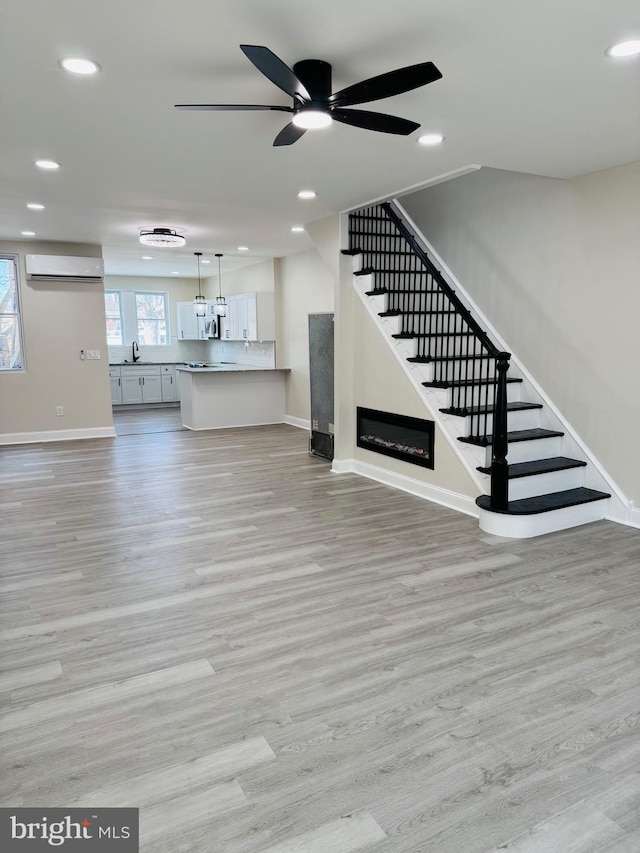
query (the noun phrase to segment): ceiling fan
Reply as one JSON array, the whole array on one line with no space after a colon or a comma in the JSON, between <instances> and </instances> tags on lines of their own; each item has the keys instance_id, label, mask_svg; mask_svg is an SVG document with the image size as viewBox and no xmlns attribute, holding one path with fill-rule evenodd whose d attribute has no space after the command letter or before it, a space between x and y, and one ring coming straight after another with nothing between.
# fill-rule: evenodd
<instances>
[{"instance_id":1,"label":"ceiling fan","mask_svg":"<svg viewBox=\"0 0 640 853\"><path fill-rule=\"evenodd\" d=\"M298 61L291 69L266 46L240 45L240 49L261 73L293 99L293 106L218 104L174 105L180 110L269 110L293 113L292 121L283 128L274 140L273 146L292 145L309 129L327 126L333 120L364 129L391 134L408 135L419 127L418 123L383 113L348 109L346 107L386 98L409 91L440 79L443 75L431 61L400 68L368 79L331 94L331 65L325 61L313 59Z\"/></svg>"}]
</instances>

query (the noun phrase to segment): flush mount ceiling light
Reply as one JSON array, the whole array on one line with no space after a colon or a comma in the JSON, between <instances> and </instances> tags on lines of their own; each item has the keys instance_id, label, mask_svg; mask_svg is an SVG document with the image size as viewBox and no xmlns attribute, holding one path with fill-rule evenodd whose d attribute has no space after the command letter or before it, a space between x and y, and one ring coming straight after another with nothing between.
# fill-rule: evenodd
<instances>
[{"instance_id":1,"label":"flush mount ceiling light","mask_svg":"<svg viewBox=\"0 0 640 853\"><path fill-rule=\"evenodd\" d=\"M305 231L305 230L304 226L296 225L297 226L292 226L290 230L294 233L300 233Z\"/></svg>"},{"instance_id":2,"label":"flush mount ceiling light","mask_svg":"<svg viewBox=\"0 0 640 853\"><path fill-rule=\"evenodd\" d=\"M614 45L607 49L606 54L611 57L616 58L623 58L635 56L640 54L640 39L634 39L621 42Z\"/></svg>"},{"instance_id":3,"label":"flush mount ceiling light","mask_svg":"<svg viewBox=\"0 0 640 853\"><path fill-rule=\"evenodd\" d=\"M26 231L21 231L21 235L24 236L30 236L28 237L36 236L36 233L32 231L28 231L24 230Z\"/></svg>"},{"instance_id":4,"label":"flush mount ceiling light","mask_svg":"<svg viewBox=\"0 0 640 853\"><path fill-rule=\"evenodd\" d=\"M309 108L301 109L293 115L292 122L296 127L303 129L315 129L327 127L332 123L332 117L328 112L321 110Z\"/></svg>"},{"instance_id":5,"label":"flush mount ceiling light","mask_svg":"<svg viewBox=\"0 0 640 853\"><path fill-rule=\"evenodd\" d=\"M225 299L222 294L221 281L221 258L224 256L220 253L216 253L215 257L218 259L218 269L219 291L219 295L215 301L215 311L218 316L225 317L227 310L227 304Z\"/></svg>"},{"instance_id":6,"label":"flush mount ceiling light","mask_svg":"<svg viewBox=\"0 0 640 853\"><path fill-rule=\"evenodd\" d=\"M205 317L207 312L206 310L207 304L205 297L202 295L201 290L200 263L200 259L202 255L202 252L193 252L197 259L198 287L198 293L193 301L194 310L196 317Z\"/></svg>"},{"instance_id":7,"label":"flush mount ceiling light","mask_svg":"<svg viewBox=\"0 0 640 853\"><path fill-rule=\"evenodd\" d=\"M144 260L153 260L152 256L141 256L141 259Z\"/></svg>"},{"instance_id":8,"label":"flush mount ceiling light","mask_svg":"<svg viewBox=\"0 0 640 853\"><path fill-rule=\"evenodd\" d=\"M209 264L212 262L208 259L203 259L202 262L202 264Z\"/></svg>"},{"instance_id":9,"label":"flush mount ceiling light","mask_svg":"<svg viewBox=\"0 0 640 853\"><path fill-rule=\"evenodd\" d=\"M249 247L247 246L238 246L237 249L239 251L244 252L249 250Z\"/></svg>"},{"instance_id":10,"label":"flush mount ceiling light","mask_svg":"<svg viewBox=\"0 0 640 853\"><path fill-rule=\"evenodd\" d=\"M55 170L59 168L60 164L55 161L46 159L35 160L35 164L38 168L46 170Z\"/></svg>"},{"instance_id":11,"label":"flush mount ceiling light","mask_svg":"<svg viewBox=\"0 0 640 853\"><path fill-rule=\"evenodd\" d=\"M186 242L184 237L172 229L164 228L154 228L154 229L141 231L139 239L142 244L157 247L176 247L183 246Z\"/></svg>"},{"instance_id":12,"label":"flush mount ceiling light","mask_svg":"<svg viewBox=\"0 0 640 853\"><path fill-rule=\"evenodd\" d=\"M41 210L45 209L45 205L38 203L27 203L27 208L33 210Z\"/></svg>"},{"instance_id":13,"label":"flush mount ceiling light","mask_svg":"<svg viewBox=\"0 0 640 853\"><path fill-rule=\"evenodd\" d=\"M436 133L432 133L426 134L420 136L417 140L418 143L425 146L432 146L437 145L443 142L444 136L440 134Z\"/></svg>"},{"instance_id":14,"label":"flush mount ceiling light","mask_svg":"<svg viewBox=\"0 0 640 853\"><path fill-rule=\"evenodd\" d=\"M316 192L312 190L302 190L297 193L298 198L303 199L312 199L316 197Z\"/></svg>"},{"instance_id":15,"label":"flush mount ceiling light","mask_svg":"<svg viewBox=\"0 0 640 853\"><path fill-rule=\"evenodd\" d=\"M101 69L100 65L94 61L82 58L68 57L59 60L59 65L65 70L72 73L82 75L92 75L100 71Z\"/></svg>"}]
</instances>

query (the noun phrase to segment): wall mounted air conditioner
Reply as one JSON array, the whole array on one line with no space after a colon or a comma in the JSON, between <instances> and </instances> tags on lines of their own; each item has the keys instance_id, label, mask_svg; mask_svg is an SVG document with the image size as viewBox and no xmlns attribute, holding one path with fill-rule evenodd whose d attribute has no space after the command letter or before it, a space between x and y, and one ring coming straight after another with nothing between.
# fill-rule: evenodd
<instances>
[{"instance_id":1,"label":"wall mounted air conditioner","mask_svg":"<svg viewBox=\"0 0 640 853\"><path fill-rule=\"evenodd\" d=\"M102 258L26 254L25 258L27 279L32 280L45 280L102 283L104 276L104 266Z\"/></svg>"}]
</instances>

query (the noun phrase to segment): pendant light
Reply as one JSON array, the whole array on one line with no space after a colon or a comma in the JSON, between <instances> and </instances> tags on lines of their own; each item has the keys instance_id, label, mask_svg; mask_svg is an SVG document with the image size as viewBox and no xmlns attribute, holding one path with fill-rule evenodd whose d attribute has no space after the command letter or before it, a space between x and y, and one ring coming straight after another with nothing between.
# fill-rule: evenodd
<instances>
[{"instance_id":1,"label":"pendant light","mask_svg":"<svg viewBox=\"0 0 640 853\"><path fill-rule=\"evenodd\" d=\"M198 295L194 298L193 303L195 315L198 317L205 317L207 312L207 302L205 298L201 293L200 262L200 258L203 252L194 252L194 254L197 258L198 270Z\"/></svg>"},{"instance_id":2,"label":"pendant light","mask_svg":"<svg viewBox=\"0 0 640 853\"><path fill-rule=\"evenodd\" d=\"M221 281L221 259L223 255L217 252L215 256L218 260L218 269L219 291L219 295L215 301L215 311L218 316L225 317L227 310L227 304L225 299L222 294Z\"/></svg>"}]
</instances>

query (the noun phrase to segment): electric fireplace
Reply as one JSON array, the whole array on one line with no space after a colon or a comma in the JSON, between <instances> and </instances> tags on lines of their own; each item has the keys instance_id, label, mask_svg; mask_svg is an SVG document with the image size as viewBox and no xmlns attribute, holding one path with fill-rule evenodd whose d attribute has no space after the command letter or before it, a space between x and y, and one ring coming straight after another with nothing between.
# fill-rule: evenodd
<instances>
[{"instance_id":1,"label":"electric fireplace","mask_svg":"<svg viewBox=\"0 0 640 853\"><path fill-rule=\"evenodd\" d=\"M378 453L427 468L434 469L434 425L433 421L365 408L357 407L357 446Z\"/></svg>"}]
</instances>

